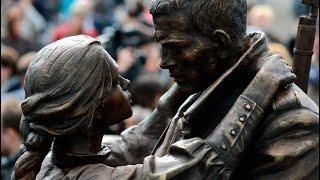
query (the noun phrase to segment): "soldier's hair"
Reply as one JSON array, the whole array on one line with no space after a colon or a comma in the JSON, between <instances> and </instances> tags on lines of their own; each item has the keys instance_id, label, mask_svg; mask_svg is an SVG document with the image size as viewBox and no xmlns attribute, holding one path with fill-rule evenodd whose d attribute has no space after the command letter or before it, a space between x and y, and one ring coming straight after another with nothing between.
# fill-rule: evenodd
<instances>
[{"instance_id":1,"label":"soldier's hair","mask_svg":"<svg viewBox=\"0 0 320 180\"><path fill-rule=\"evenodd\" d=\"M98 41L88 36L80 35L62 39L51 44L45 47L36 54L29 67L26 73L25 80L25 86L26 98L21 105L23 114L20 125L20 127L24 142L20 149L26 149L26 151L17 161L15 165L12 177L14 179L35 179L44 158L48 152L54 138L59 137L77 132L87 132L91 126L97 108L105 102L108 94L112 88L113 80L116 76L116 70L111 69L111 61L108 61L109 56Z\"/></svg>"},{"instance_id":2,"label":"soldier's hair","mask_svg":"<svg viewBox=\"0 0 320 180\"><path fill-rule=\"evenodd\" d=\"M243 39L246 34L246 27L247 5L246 0L153 0L151 4L151 12L154 18L157 17L178 12L179 13L183 12L184 16L188 16L193 26L192 28L201 33L211 38L216 29L222 29L228 33L234 45L241 44L243 43Z\"/></svg>"}]
</instances>

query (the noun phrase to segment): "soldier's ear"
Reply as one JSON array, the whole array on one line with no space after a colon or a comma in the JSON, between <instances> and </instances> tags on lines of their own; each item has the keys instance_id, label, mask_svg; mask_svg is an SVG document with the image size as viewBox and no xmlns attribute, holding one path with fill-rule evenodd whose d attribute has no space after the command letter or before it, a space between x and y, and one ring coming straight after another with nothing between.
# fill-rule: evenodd
<instances>
[{"instance_id":1,"label":"soldier's ear","mask_svg":"<svg viewBox=\"0 0 320 180\"><path fill-rule=\"evenodd\" d=\"M213 36L215 40L219 47L219 51L218 55L220 59L224 59L228 57L228 50L231 44L231 39L228 33L221 29L217 29L219 30L214 31Z\"/></svg>"}]
</instances>

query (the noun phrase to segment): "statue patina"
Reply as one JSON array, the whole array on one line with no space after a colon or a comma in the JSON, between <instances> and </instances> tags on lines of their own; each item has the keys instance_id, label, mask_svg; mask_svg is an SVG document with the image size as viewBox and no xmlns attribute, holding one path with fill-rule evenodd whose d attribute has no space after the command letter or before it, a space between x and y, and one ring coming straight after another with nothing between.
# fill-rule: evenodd
<instances>
[{"instance_id":1,"label":"statue patina","mask_svg":"<svg viewBox=\"0 0 320 180\"><path fill-rule=\"evenodd\" d=\"M22 106L24 115L21 126L25 141L22 148L28 151L17 161L13 175L14 179L60 179L64 178L75 179L296 179L312 179L318 176L319 135L318 126L319 122L318 107L293 82L295 78L292 70L280 56L272 54L268 51L266 39L263 33L246 34L246 0L154 0L151 6L155 27L155 38L162 46L162 58L161 67L169 70L176 83L167 93L162 96L156 110L146 120L122 133L120 137L101 144L101 129L105 126L118 122L130 115L128 100L120 87L125 88L126 81L120 77L111 58L94 39L81 36L64 39L48 46L40 51L28 70L26 77L26 99Z\"/></svg>"}]
</instances>

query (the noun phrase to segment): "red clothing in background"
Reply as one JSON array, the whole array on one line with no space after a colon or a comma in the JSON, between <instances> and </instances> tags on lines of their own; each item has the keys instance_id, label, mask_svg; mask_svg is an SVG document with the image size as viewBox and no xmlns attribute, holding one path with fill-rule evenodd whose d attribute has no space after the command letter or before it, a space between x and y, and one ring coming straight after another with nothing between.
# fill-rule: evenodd
<instances>
[{"instance_id":1,"label":"red clothing in background","mask_svg":"<svg viewBox=\"0 0 320 180\"><path fill-rule=\"evenodd\" d=\"M71 32L71 28L69 23L65 23L56 27L53 32L52 42L66 37L80 34L84 34L93 37L97 37L99 35L98 31L92 28L90 29L83 30L79 33L75 33Z\"/></svg>"}]
</instances>

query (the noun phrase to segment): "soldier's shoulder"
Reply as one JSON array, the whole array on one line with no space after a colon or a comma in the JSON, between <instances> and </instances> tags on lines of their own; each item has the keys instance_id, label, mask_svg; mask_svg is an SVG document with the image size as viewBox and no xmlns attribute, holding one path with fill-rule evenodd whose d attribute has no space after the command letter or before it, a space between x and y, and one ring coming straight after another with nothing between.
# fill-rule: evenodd
<instances>
[{"instance_id":1,"label":"soldier's shoulder","mask_svg":"<svg viewBox=\"0 0 320 180\"><path fill-rule=\"evenodd\" d=\"M305 109L314 113L318 115L319 113L319 107L312 101L310 97L303 92L299 87L294 84L293 84L284 90L279 91L275 96L272 101L272 109L274 113L280 113L288 111L292 111L301 109Z\"/></svg>"},{"instance_id":2,"label":"soldier's shoulder","mask_svg":"<svg viewBox=\"0 0 320 180\"><path fill-rule=\"evenodd\" d=\"M294 126L303 128L312 127L309 125L316 126L319 124L319 108L300 88L293 84L291 86L284 90L279 91L274 97L269 111L266 112L265 117L266 119L263 121L262 126L266 130L265 134L271 134L275 133L278 134L279 132L286 131L292 129L296 129Z\"/></svg>"},{"instance_id":3,"label":"soldier's shoulder","mask_svg":"<svg viewBox=\"0 0 320 180\"><path fill-rule=\"evenodd\" d=\"M296 137L308 134L318 134L319 116L319 110L317 105L299 88L295 85L292 86L283 91L279 91L273 98L271 107L270 111L265 112L265 119L260 126L261 130L261 136L259 136L258 144L265 146L267 141L277 139L281 137L285 137L289 136Z\"/></svg>"}]
</instances>

